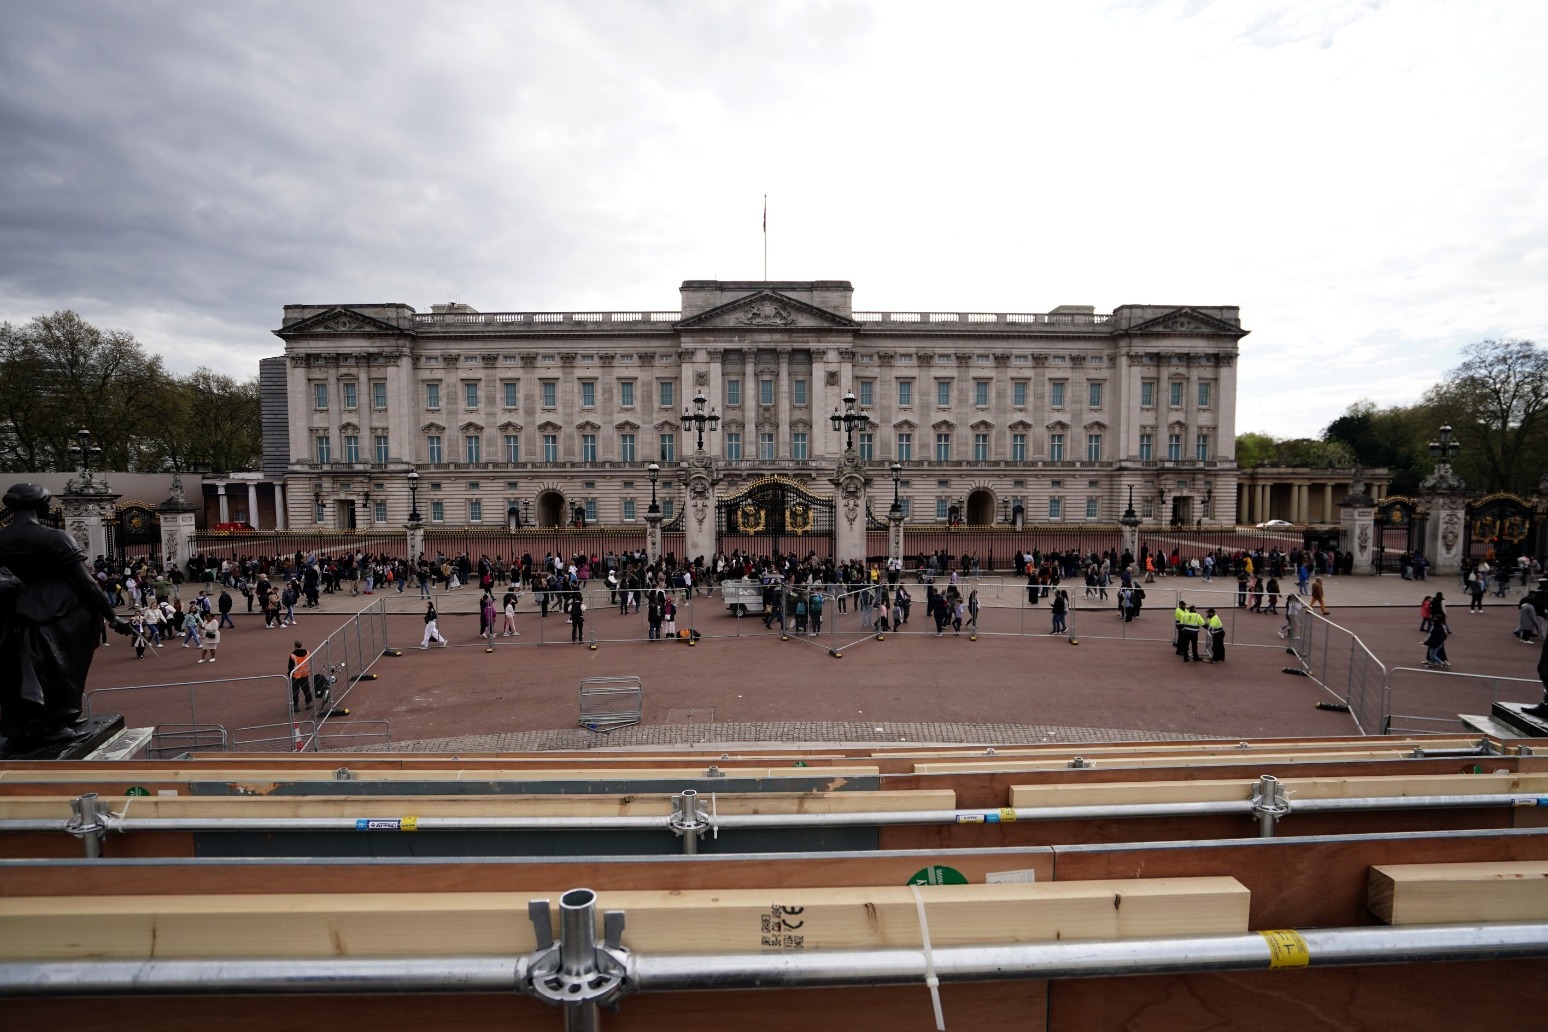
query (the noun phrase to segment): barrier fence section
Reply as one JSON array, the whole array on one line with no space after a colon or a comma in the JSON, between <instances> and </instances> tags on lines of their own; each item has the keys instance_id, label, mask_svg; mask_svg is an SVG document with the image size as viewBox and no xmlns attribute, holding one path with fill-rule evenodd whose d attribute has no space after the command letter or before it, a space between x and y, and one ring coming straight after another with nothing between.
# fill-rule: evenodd
<instances>
[{"instance_id":1,"label":"barrier fence section","mask_svg":"<svg viewBox=\"0 0 1548 1032\"><path fill-rule=\"evenodd\" d=\"M390 729L385 722L370 722L377 730L368 730L357 722L348 727L342 726L349 694L359 681L374 679L373 667L391 648L388 641L387 600L382 597L373 600L309 651L310 687L313 698L310 728L303 728L305 693L296 689L287 677L285 689L292 747L297 751L319 751L324 739L363 737L390 740Z\"/></svg>"},{"instance_id":2,"label":"barrier fence section","mask_svg":"<svg viewBox=\"0 0 1548 1032\"><path fill-rule=\"evenodd\" d=\"M1473 674L1414 667L1395 667L1390 671L1383 704L1387 717L1387 734L1451 734L1473 730L1461 719L1461 715L1487 716L1495 703L1505 702L1531 704L1542 699L1543 687L1540 680Z\"/></svg>"},{"instance_id":3,"label":"barrier fence section","mask_svg":"<svg viewBox=\"0 0 1548 1032\"><path fill-rule=\"evenodd\" d=\"M239 746L242 728L261 721L272 721L278 714L273 697L289 680L281 673L89 689L83 696L83 711L87 716L108 711L123 715L127 726L154 726L150 750L153 758L164 758L195 750L225 751Z\"/></svg>"},{"instance_id":4,"label":"barrier fence section","mask_svg":"<svg viewBox=\"0 0 1548 1032\"><path fill-rule=\"evenodd\" d=\"M1354 633L1334 623L1308 606L1302 606L1287 631L1288 651L1295 655L1301 671L1348 709L1362 735L1387 734L1386 688L1387 669Z\"/></svg>"}]
</instances>

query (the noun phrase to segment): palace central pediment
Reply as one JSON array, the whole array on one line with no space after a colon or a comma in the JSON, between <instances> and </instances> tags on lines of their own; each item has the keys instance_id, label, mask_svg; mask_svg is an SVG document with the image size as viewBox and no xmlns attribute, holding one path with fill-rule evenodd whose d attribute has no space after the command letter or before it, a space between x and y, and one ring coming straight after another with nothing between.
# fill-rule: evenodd
<instances>
[{"instance_id":1,"label":"palace central pediment","mask_svg":"<svg viewBox=\"0 0 1548 1032\"><path fill-rule=\"evenodd\" d=\"M389 334L396 336L408 336L412 334L400 327L344 306L336 306L328 310L272 332L283 338L311 334L329 334L353 336Z\"/></svg>"},{"instance_id":2,"label":"palace central pediment","mask_svg":"<svg viewBox=\"0 0 1548 1032\"><path fill-rule=\"evenodd\" d=\"M1240 327L1187 307L1179 308L1131 327L1129 333L1194 335L1205 334L1223 334L1238 338L1245 335Z\"/></svg>"},{"instance_id":3,"label":"palace central pediment","mask_svg":"<svg viewBox=\"0 0 1548 1032\"><path fill-rule=\"evenodd\" d=\"M691 329L782 330L858 328L859 324L853 320L773 290L763 290L697 314L676 324L681 329Z\"/></svg>"}]
</instances>

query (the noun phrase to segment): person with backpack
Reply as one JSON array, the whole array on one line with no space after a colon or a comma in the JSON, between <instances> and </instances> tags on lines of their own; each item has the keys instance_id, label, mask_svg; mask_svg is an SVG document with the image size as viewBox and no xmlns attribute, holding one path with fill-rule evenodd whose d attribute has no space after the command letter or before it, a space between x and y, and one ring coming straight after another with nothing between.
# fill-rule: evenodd
<instances>
[{"instance_id":1,"label":"person with backpack","mask_svg":"<svg viewBox=\"0 0 1548 1032\"><path fill-rule=\"evenodd\" d=\"M584 627L587 608L581 592L575 591L571 596L569 607L569 617L571 625L571 643L582 643L585 639Z\"/></svg>"},{"instance_id":2,"label":"person with backpack","mask_svg":"<svg viewBox=\"0 0 1548 1032\"><path fill-rule=\"evenodd\" d=\"M427 649L432 641L444 647L448 644L446 640L441 634L438 627L438 614L433 602L427 603L427 608L423 618L425 628L420 648Z\"/></svg>"}]
</instances>

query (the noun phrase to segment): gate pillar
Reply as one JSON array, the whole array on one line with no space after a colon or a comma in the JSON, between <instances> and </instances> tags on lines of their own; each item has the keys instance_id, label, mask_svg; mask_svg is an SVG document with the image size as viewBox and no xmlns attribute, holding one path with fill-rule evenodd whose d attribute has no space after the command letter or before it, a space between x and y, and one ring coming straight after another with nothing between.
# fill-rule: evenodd
<instances>
[{"instance_id":1,"label":"gate pillar","mask_svg":"<svg viewBox=\"0 0 1548 1032\"><path fill-rule=\"evenodd\" d=\"M1429 518L1425 529L1424 554L1430 564L1431 571L1438 573L1454 573L1459 571L1465 543L1465 526L1467 502L1465 481L1453 473L1449 463L1444 460L1437 464L1435 471L1420 484L1420 491L1429 511Z\"/></svg>"},{"instance_id":2,"label":"gate pillar","mask_svg":"<svg viewBox=\"0 0 1548 1032\"><path fill-rule=\"evenodd\" d=\"M695 452L686 463L687 510L684 525L685 532L683 561L690 563L702 555L707 565L712 563L717 550L717 522L715 518L717 507L716 487L719 478L715 474L713 458L701 448ZM658 553L660 521L658 517L656 528Z\"/></svg>"},{"instance_id":3,"label":"gate pillar","mask_svg":"<svg viewBox=\"0 0 1548 1032\"><path fill-rule=\"evenodd\" d=\"M841 562L854 560L865 561L867 548L867 524L868 490L872 482L856 452L849 448L841 456L834 477L829 480L835 486L838 509L834 523L834 561ZM893 531L900 539L902 522L898 521ZM897 545L901 555L901 539Z\"/></svg>"},{"instance_id":4,"label":"gate pillar","mask_svg":"<svg viewBox=\"0 0 1548 1032\"><path fill-rule=\"evenodd\" d=\"M187 562L193 550L193 541L196 530L196 509L185 497L180 475L174 472L170 496L157 507L160 525L163 571L169 571L174 565Z\"/></svg>"},{"instance_id":5,"label":"gate pillar","mask_svg":"<svg viewBox=\"0 0 1548 1032\"><path fill-rule=\"evenodd\" d=\"M1352 475L1350 493L1340 501L1341 520L1345 547L1352 554L1352 570L1359 573L1379 572L1373 569L1375 549L1374 534L1376 513L1374 500L1366 493L1363 472L1358 466Z\"/></svg>"},{"instance_id":6,"label":"gate pillar","mask_svg":"<svg viewBox=\"0 0 1548 1032\"><path fill-rule=\"evenodd\" d=\"M647 528L646 543L647 561L653 564L660 560L663 551L662 534L662 525L663 515L658 506L646 511L645 520Z\"/></svg>"},{"instance_id":7,"label":"gate pillar","mask_svg":"<svg viewBox=\"0 0 1548 1032\"><path fill-rule=\"evenodd\" d=\"M116 517L116 501L120 496L109 491L102 482L82 486L72 480L71 489L60 497L65 523L65 529L86 554L88 566L98 557L106 557L109 551L108 536L108 523ZM91 490L92 486L100 490Z\"/></svg>"}]
</instances>

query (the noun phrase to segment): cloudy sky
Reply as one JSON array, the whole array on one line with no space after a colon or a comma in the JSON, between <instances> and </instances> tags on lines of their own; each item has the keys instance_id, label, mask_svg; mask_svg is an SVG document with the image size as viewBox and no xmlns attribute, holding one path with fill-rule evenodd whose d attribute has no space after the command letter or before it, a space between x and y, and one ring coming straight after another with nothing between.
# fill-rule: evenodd
<instances>
[{"instance_id":1,"label":"cloudy sky","mask_svg":"<svg viewBox=\"0 0 1548 1032\"><path fill-rule=\"evenodd\" d=\"M1356 399L1409 403L1453 365L1462 343L1502 335L1548 341L1548 61L1548 5L1531 0L1135 0L984 3L841 2L252 0L0 0L0 318L14 322L69 307L102 327L129 330L181 372L203 365L246 377L280 344L272 335L286 303L403 301L423 310L452 296L484 311L675 309L684 278L763 278L762 202L769 195L769 277L851 279L858 309L1035 312L1063 304L1239 304L1247 328L1240 368L1239 429L1311 436Z\"/></svg>"}]
</instances>

